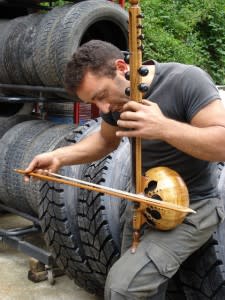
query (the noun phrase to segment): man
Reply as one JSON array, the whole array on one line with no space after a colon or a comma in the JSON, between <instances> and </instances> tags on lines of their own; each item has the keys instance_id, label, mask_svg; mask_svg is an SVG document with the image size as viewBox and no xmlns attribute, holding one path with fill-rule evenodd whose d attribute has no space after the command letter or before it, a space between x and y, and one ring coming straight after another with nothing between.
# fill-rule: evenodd
<instances>
[{"instance_id":1,"label":"man","mask_svg":"<svg viewBox=\"0 0 225 300\"><path fill-rule=\"evenodd\" d=\"M119 49L109 43L93 40L81 46L73 56L67 67L65 75L65 84L69 93L73 95L77 94L82 101L96 104L102 115L102 122L100 130L89 136L77 144L39 155L35 157L26 170L28 175L25 179L29 181L29 172L34 171L41 173L50 171L55 172L61 167L65 165L87 163L101 158L118 147L122 137L141 137L143 141L143 173L150 168L158 166L167 166L178 172L187 184L190 196L190 206L198 213L188 215L182 224L170 231L146 230L134 255L127 247L131 244L130 235L130 222L124 232L123 248L125 252L112 268L107 279L105 291L105 299L121 300L126 299L164 299L168 279L174 275L182 262L209 239L218 224L223 218L223 209L218 196L217 187L216 166L213 162L225 160L225 109L221 103L218 91L211 79L204 71L196 67L175 63L159 63L155 61L149 61L146 66L150 72L143 80L149 87L141 104L133 101L125 94L125 89L131 84L124 76L129 69Z\"/></svg>"}]
</instances>

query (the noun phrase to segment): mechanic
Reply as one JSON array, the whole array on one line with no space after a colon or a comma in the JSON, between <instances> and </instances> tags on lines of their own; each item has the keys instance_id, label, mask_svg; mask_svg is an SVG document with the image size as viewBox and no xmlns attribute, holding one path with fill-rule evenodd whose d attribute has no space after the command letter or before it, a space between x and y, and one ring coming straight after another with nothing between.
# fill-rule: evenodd
<instances>
[{"instance_id":1,"label":"mechanic","mask_svg":"<svg viewBox=\"0 0 225 300\"><path fill-rule=\"evenodd\" d=\"M190 197L190 207L198 213L189 214L181 225L170 231L162 231L150 229L145 230L135 254L130 253L130 248L132 241L132 216L131 205L128 206L127 224L123 233L122 256L112 267L108 275L105 288L105 299L119 300L126 299L165 299L168 279L176 273L180 266L192 253L198 249L210 238L218 223L224 219L223 205L219 198L217 188L217 161L225 161L225 110L222 104L217 88L208 74L199 67L177 63L162 63L152 60L145 63L150 73L142 79L149 87L141 103L130 100L124 91L131 84L124 76L129 70L129 65L125 62L123 53L116 47L109 43L97 40L93 40L82 45L74 54L68 63L65 74L65 87L70 94L77 95L83 102L95 104L100 109L102 120L100 130L87 137L79 143L36 156L26 169L27 175L24 180L29 180L29 172L34 171L45 175L48 171L56 172L63 166L67 165L87 163L100 159L118 147L122 137L132 138L139 137L143 138L142 149L142 160L143 174L150 168L161 166L166 166L178 172L185 182L188 188Z\"/></svg>"}]
</instances>

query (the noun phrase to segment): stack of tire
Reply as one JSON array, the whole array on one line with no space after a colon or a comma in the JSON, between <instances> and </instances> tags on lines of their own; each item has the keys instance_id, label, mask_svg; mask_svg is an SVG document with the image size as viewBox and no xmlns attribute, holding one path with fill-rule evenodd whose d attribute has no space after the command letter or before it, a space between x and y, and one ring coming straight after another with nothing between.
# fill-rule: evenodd
<instances>
[{"instance_id":1,"label":"stack of tire","mask_svg":"<svg viewBox=\"0 0 225 300\"><path fill-rule=\"evenodd\" d=\"M1 127L0 134L1 135L0 144L1 157L0 164L0 196L1 202L7 206L27 214L36 216L38 215L37 206L38 200L40 196L40 182L36 182L25 185L22 177L13 170L16 168L20 168L24 169L36 154L51 151L60 146L69 143L64 139L72 133L75 128L74 124L56 124L52 122L40 120L35 118L30 115L17 115L8 118L0 123Z\"/></svg>"},{"instance_id":2,"label":"stack of tire","mask_svg":"<svg viewBox=\"0 0 225 300\"><path fill-rule=\"evenodd\" d=\"M89 0L85 1L81 1L73 5L70 4L54 8L47 13L36 13L6 21L0 25L1 32L0 39L0 83L25 84L63 87L64 79L64 72L66 64L71 57L74 51L82 44L92 39L101 39L113 43L122 50L127 50L127 25L128 15L126 11L119 5L106 0ZM27 93L25 90L21 93Z\"/></svg>"}]
</instances>

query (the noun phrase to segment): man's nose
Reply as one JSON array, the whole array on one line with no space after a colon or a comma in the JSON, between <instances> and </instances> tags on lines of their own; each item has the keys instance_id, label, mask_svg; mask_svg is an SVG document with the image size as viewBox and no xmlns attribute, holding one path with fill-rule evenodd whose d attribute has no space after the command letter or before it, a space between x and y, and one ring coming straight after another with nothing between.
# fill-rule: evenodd
<instances>
[{"instance_id":1,"label":"man's nose","mask_svg":"<svg viewBox=\"0 0 225 300\"><path fill-rule=\"evenodd\" d=\"M106 102L99 102L95 104L97 105L97 106L102 113L109 113L110 111L109 107L110 109L110 104Z\"/></svg>"}]
</instances>

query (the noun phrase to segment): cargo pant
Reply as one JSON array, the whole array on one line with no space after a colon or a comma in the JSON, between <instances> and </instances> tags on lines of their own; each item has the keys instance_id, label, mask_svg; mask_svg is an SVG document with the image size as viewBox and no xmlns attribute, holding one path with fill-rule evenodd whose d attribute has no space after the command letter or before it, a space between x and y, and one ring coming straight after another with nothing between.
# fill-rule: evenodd
<instances>
[{"instance_id":1,"label":"cargo pant","mask_svg":"<svg viewBox=\"0 0 225 300\"><path fill-rule=\"evenodd\" d=\"M163 300L165 297L168 279L172 277L178 270L181 264L194 252L198 249L208 240L215 230L218 223L224 219L224 211L222 201L216 198L212 198L194 202L191 206L197 213L188 215L182 224L178 226L174 229L169 231L160 231L147 228L142 237L135 254L131 254L130 249L132 238L132 210L130 204L126 213L127 224L124 230L122 249L125 253L121 257L112 267L108 275L105 288L105 300L133 300L140 299L145 300L149 299L156 300L156 299Z\"/></svg>"}]
</instances>

